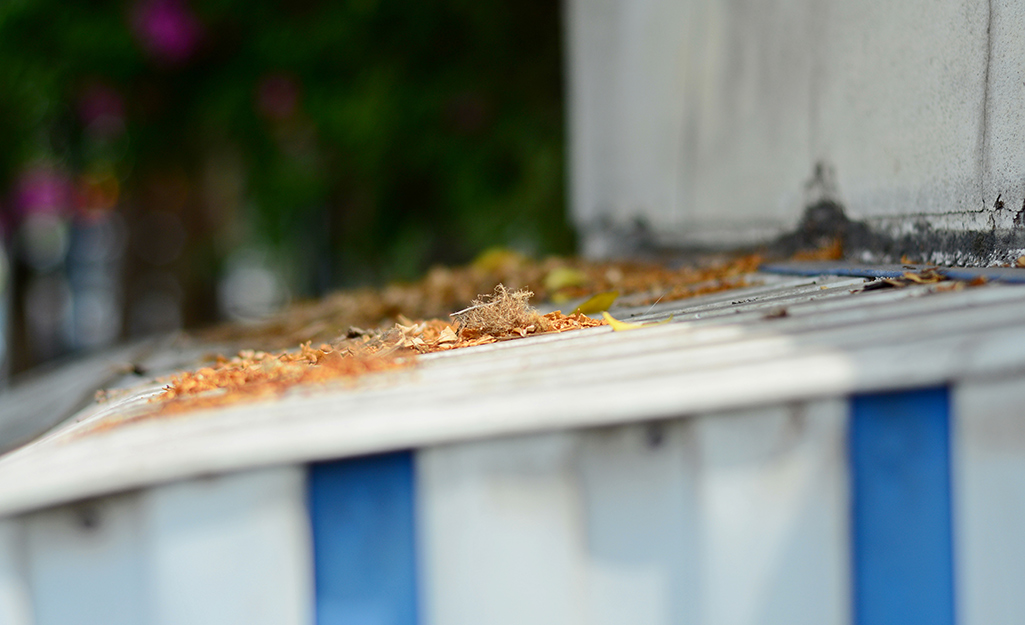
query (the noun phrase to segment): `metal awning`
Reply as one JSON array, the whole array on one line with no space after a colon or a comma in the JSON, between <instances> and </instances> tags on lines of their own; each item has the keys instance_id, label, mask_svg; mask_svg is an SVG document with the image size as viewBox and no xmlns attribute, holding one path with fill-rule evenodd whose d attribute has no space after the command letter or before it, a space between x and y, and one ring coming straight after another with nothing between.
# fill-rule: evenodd
<instances>
[{"instance_id":1,"label":"metal awning","mask_svg":"<svg viewBox=\"0 0 1025 625\"><path fill-rule=\"evenodd\" d=\"M423 356L414 368L379 373L328 387L297 388L276 399L117 425L158 390L159 384L143 383L113 402L91 404L41 438L0 458L0 516L179 479L262 466L305 462L524 433L645 421L854 393L926 386L957 380L1021 375L1025 368L1025 287L998 284L941 292L950 282L884 289L879 281L857 277L760 275L751 276L756 286L643 308L612 310L616 318L643 323L673 318L669 323L620 333L605 327L535 337ZM143 354L141 365L155 372L205 350L193 345L187 355L171 345ZM37 392L58 395L64 392L60 371L36 382Z\"/></svg>"}]
</instances>

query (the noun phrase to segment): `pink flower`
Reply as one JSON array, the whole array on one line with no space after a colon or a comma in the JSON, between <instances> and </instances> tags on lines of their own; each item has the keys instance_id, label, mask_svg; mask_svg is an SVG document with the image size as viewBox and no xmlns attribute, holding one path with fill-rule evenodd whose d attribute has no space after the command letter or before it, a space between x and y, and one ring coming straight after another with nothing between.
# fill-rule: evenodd
<instances>
[{"instance_id":1,"label":"pink flower","mask_svg":"<svg viewBox=\"0 0 1025 625\"><path fill-rule=\"evenodd\" d=\"M142 0L135 8L132 17L132 26L136 37L144 49L159 61L170 64L185 62L193 53L201 36L201 26L198 20L182 0Z\"/></svg>"},{"instance_id":2,"label":"pink flower","mask_svg":"<svg viewBox=\"0 0 1025 625\"><path fill-rule=\"evenodd\" d=\"M69 209L71 194L71 185L67 176L49 165L37 165L22 172L15 185L15 206L20 216L40 213L53 214L60 214Z\"/></svg>"}]
</instances>

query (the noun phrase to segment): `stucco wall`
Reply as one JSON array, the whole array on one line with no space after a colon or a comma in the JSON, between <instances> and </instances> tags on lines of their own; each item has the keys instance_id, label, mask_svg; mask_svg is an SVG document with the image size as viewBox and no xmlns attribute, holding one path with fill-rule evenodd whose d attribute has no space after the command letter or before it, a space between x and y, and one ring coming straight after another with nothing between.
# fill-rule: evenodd
<instances>
[{"instance_id":1,"label":"stucco wall","mask_svg":"<svg viewBox=\"0 0 1025 625\"><path fill-rule=\"evenodd\" d=\"M1008 230L1025 200L1025 5L1009 1L921 0L731 0L567 0L572 211L589 254L608 254L641 216L659 244L733 243L767 239L796 225L806 205L826 194L842 203L849 217L893 233L911 229ZM808 187L818 163L833 171L835 185ZM1005 208L994 209L999 194Z\"/></svg>"}]
</instances>

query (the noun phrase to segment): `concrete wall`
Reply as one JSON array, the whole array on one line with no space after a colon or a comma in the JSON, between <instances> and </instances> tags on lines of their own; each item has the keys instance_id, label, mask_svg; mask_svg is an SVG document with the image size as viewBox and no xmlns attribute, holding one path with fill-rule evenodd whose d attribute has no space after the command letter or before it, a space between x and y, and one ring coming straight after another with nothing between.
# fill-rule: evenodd
<instances>
[{"instance_id":1,"label":"concrete wall","mask_svg":"<svg viewBox=\"0 0 1025 625\"><path fill-rule=\"evenodd\" d=\"M1009 230L1025 199L1025 5L1007 0L910 0L903 2L881 0L567 0L572 212L590 255L614 253L639 216L648 224L658 243L733 243L766 239L796 225L805 206L825 196L840 201L851 219L864 220L878 230L906 234L909 229ZM832 183L810 185L817 163L834 172ZM999 195L1005 208L994 209Z\"/></svg>"}]
</instances>

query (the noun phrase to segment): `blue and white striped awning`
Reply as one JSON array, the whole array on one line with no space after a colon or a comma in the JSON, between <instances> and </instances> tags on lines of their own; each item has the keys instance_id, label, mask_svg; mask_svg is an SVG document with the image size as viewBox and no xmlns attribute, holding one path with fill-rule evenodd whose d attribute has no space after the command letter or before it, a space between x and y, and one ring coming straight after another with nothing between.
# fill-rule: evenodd
<instances>
[{"instance_id":1,"label":"blue and white striped awning","mask_svg":"<svg viewBox=\"0 0 1025 625\"><path fill-rule=\"evenodd\" d=\"M599 328L431 355L414 369L375 375L352 387L299 391L274 401L84 433L96 420L113 419L154 390L146 387L119 402L87 408L55 432L0 459L0 615L3 623L300 623L315 617L319 623L1010 623L1025 620L1025 528L1025 287L999 284L942 293L933 285L867 290L863 278L759 276L760 286L616 314L634 321L673 318L672 323L628 332Z\"/></svg>"}]
</instances>

